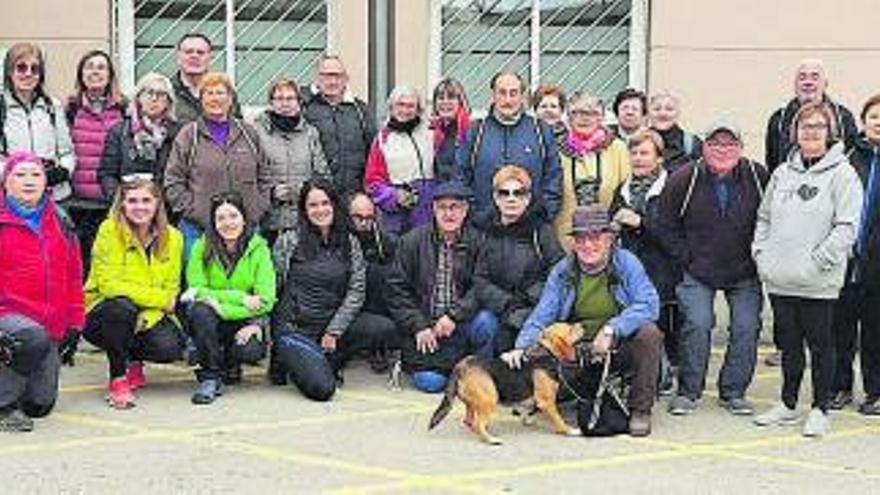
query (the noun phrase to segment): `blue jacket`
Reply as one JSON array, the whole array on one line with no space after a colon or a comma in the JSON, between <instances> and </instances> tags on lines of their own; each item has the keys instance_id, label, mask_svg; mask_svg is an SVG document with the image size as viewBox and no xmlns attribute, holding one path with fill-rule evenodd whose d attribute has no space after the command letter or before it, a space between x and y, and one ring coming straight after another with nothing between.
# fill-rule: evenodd
<instances>
[{"instance_id":1,"label":"blue jacket","mask_svg":"<svg viewBox=\"0 0 880 495\"><path fill-rule=\"evenodd\" d=\"M612 256L613 275L618 281L612 288L615 300L622 309L618 315L610 319L606 324L612 327L617 338L625 338L635 333L640 327L656 321L659 317L659 297L644 268L636 256L625 249L616 248ZM576 296L577 280L577 272L572 271L573 256L568 256L557 263L549 275L539 302L524 324L517 338L515 347L522 349L537 342L542 331L551 324L562 321L568 321L571 314Z\"/></svg>"},{"instance_id":2,"label":"blue jacket","mask_svg":"<svg viewBox=\"0 0 880 495\"><path fill-rule=\"evenodd\" d=\"M491 210L493 202L493 178L496 171L504 165L517 164L526 168L530 173L532 180L532 201L541 205L545 220L552 220L559 210L561 198L561 169L552 130L534 117L523 113L515 125L504 125L494 117L494 110L490 108L488 117L471 124L465 143L457 150L456 167L461 178L474 192L474 219Z\"/></svg>"}]
</instances>

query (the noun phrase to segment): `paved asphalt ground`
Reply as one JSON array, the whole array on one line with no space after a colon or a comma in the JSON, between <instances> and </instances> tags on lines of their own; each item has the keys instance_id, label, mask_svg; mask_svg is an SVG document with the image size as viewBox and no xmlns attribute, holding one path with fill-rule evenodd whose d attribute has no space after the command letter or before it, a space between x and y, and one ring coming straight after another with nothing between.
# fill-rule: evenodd
<instances>
[{"instance_id":1,"label":"paved asphalt ground","mask_svg":"<svg viewBox=\"0 0 880 495\"><path fill-rule=\"evenodd\" d=\"M708 493L836 493L859 494L880 493L880 423L863 418L852 409L834 414L832 433L822 440L803 439L799 426L759 430L746 418L732 417L716 406L713 380L696 414L682 419L665 413L665 398L654 409L654 433L648 438L585 439L554 436L543 419L526 428L504 411L495 419L494 429L506 442L497 448L482 444L460 424L461 405L433 432L426 431L427 420L440 398L406 389L397 393L386 388L385 380L357 362L347 373L345 385L331 403L310 403L291 388L268 387L261 368L248 369L245 384L231 389L211 407L196 407L189 403L193 380L189 369L175 365L148 367L150 385L138 394L138 407L127 411L110 410L103 400L106 366L102 354L80 353L78 367L63 369L61 398L55 412L30 434L0 434L0 494L144 494L450 493L671 493L675 494ZM779 370L759 365L750 395L761 410L772 404L779 390ZM714 354L711 378L715 377L720 356Z\"/></svg>"}]
</instances>

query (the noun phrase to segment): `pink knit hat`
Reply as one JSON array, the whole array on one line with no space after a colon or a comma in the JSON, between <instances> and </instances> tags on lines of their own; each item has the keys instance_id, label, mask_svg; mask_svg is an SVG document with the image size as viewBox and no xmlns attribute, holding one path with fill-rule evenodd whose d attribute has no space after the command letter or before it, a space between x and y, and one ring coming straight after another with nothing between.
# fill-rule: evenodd
<instances>
[{"instance_id":1,"label":"pink knit hat","mask_svg":"<svg viewBox=\"0 0 880 495\"><path fill-rule=\"evenodd\" d=\"M5 162L2 173L3 181L19 164L30 163L42 165L42 159L30 151L14 151L9 154ZM41 166L40 170L45 170Z\"/></svg>"}]
</instances>

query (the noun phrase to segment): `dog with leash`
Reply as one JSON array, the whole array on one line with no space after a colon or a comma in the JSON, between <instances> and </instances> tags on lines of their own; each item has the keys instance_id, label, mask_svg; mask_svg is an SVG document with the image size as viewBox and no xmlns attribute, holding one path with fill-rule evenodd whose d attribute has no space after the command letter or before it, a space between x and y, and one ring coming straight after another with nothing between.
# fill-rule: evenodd
<instances>
[{"instance_id":1,"label":"dog with leash","mask_svg":"<svg viewBox=\"0 0 880 495\"><path fill-rule=\"evenodd\" d=\"M580 435L580 429L568 425L562 417L557 405L557 394L560 388L559 375L560 363L572 363L578 359L577 345L583 338L583 328L578 324L556 323L545 329L539 341L524 351L522 364L519 369L514 369L502 358L486 359L469 356L457 363L449 379L444 397L430 420L429 430L435 428L450 412L456 397L466 405L464 423L485 442L495 445L502 444L501 439L488 433L488 424L499 403L521 408L526 405L528 414L523 417L525 423L535 410L541 411L548 418L556 433L564 435Z\"/></svg>"}]
</instances>

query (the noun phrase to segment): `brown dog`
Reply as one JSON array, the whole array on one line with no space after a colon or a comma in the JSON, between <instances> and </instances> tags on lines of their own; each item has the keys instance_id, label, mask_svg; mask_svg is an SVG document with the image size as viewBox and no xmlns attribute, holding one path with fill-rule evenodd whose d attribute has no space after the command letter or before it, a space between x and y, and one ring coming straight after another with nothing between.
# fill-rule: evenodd
<instances>
[{"instance_id":1,"label":"brown dog","mask_svg":"<svg viewBox=\"0 0 880 495\"><path fill-rule=\"evenodd\" d=\"M546 328L542 333L540 341L525 350L523 367L514 371L500 358L488 360L469 355L456 364L449 379L444 397L430 420L429 431L441 422L452 409L454 398L458 397L466 406L465 424L485 442L496 445L501 443L501 439L490 434L487 428L490 417L495 413L499 399L502 404L521 404L526 401L532 402L532 407L544 413L553 426L556 433L567 435L579 435L579 430L566 424L559 411L556 402L559 385L557 374L557 361L574 361L576 357L575 345L583 336L582 326L563 323L556 323Z\"/></svg>"}]
</instances>

